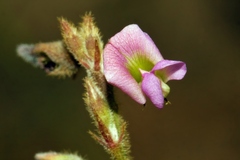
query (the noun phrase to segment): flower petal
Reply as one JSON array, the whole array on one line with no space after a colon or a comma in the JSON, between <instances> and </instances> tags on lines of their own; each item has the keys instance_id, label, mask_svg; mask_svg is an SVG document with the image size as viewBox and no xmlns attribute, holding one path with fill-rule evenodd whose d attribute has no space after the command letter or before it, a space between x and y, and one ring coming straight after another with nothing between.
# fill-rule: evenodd
<instances>
[{"instance_id":1,"label":"flower petal","mask_svg":"<svg viewBox=\"0 0 240 160\"><path fill-rule=\"evenodd\" d=\"M170 80L181 80L185 75L187 71L186 65L185 63L180 61L166 60L161 60L163 61L159 61L154 67L151 72L155 72L156 75L160 77L165 82L169 81Z\"/></svg>"},{"instance_id":2,"label":"flower petal","mask_svg":"<svg viewBox=\"0 0 240 160\"><path fill-rule=\"evenodd\" d=\"M110 39L108 44L105 46L103 58L104 58L104 73L106 78L109 83L113 85L118 87L126 93L136 101L141 104L145 104L146 100L140 86L138 82L139 82L141 78L141 74L138 70L138 68L135 68L135 63L138 64L138 61L144 60L144 57L138 56L138 54L144 55L147 59L142 63L144 69L145 69L149 66L144 66L143 64L148 64L153 66L154 64L163 59L159 51L149 36L145 33L136 25L129 25ZM138 73L135 73L135 69Z\"/></svg>"},{"instance_id":3,"label":"flower petal","mask_svg":"<svg viewBox=\"0 0 240 160\"><path fill-rule=\"evenodd\" d=\"M128 57L130 57L136 53L137 52L140 54L146 55L149 59L149 60L153 62L154 64L163 59L158 49L150 37L139 28L138 26L139 25L133 24L125 27L125 28L110 39L109 42L111 44L122 54Z\"/></svg>"},{"instance_id":4,"label":"flower petal","mask_svg":"<svg viewBox=\"0 0 240 160\"><path fill-rule=\"evenodd\" d=\"M143 76L143 80L141 86L143 91L146 95L152 102L156 107L161 108L163 107L164 103L164 98L162 93L161 84L158 78L152 73L144 73Z\"/></svg>"},{"instance_id":5,"label":"flower petal","mask_svg":"<svg viewBox=\"0 0 240 160\"><path fill-rule=\"evenodd\" d=\"M104 62L104 73L107 81L111 84L121 89L121 90L127 94L137 102L141 104L145 104L146 100L140 86L127 69L125 65L126 61L125 57L116 49L116 47L111 44L107 44L104 49L104 56L103 54Z\"/></svg>"}]
</instances>

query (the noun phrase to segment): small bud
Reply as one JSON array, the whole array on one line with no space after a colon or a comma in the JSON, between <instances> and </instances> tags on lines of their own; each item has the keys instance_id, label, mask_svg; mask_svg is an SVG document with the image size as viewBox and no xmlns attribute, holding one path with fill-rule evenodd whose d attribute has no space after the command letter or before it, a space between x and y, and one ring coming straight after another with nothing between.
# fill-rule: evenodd
<instances>
[{"instance_id":1,"label":"small bud","mask_svg":"<svg viewBox=\"0 0 240 160\"><path fill-rule=\"evenodd\" d=\"M59 18L60 26L62 31L62 35L65 43L68 48L68 49L72 54L74 56L75 60L79 62L79 64L88 69L92 68L93 64L92 59L93 58L85 53L87 53L84 43L83 37L81 37L76 27L72 24L66 20L62 18Z\"/></svg>"},{"instance_id":2,"label":"small bud","mask_svg":"<svg viewBox=\"0 0 240 160\"><path fill-rule=\"evenodd\" d=\"M66 76L73 76L77 71L79 66L76 64L75 60L71 57L70 53L66 50L62 41L55 41L57 42L40 43L33 45L22 44L17 47L17 51L18 55L31 64L44 70L48 75L65 77Z\"/></svg>"},{"instance_id":3,"label":"small bud","mask_svg":"<svg viewBox=\"0 0 240 160\"><path fill-rule=\"evenodd\" d=\"M73 154L59 153L53 152L49 151L51 152L39 153L38 153L35 155L35 159L38 160L84 160L83 158L77 155Z\"/></svg>"},{"instance_id":4,"label":"small bud","mask_svg":"<svg viewBox=\"0 0 240 160\"><path fill-rule=\"evenodd\" d=\"M60 26L62 31L62 35L65 43L69 50L77 61L88 70L97 71L101 71L103 74L102 55L103 49L103 45L99 31L99 30L94 23L94 20L91 14L87 14L83 17L83 21L80 25L78 29L71 23L66 20L62 18L59 18Z\"/></svg>"},{"instance_id":5,"label":"small bud","mask_svg":"<svg viewBox=\"0 0 240 160\"><path fill-rule=\"evenodd\" d=\"M93 68L91 68L92 70L97 71L101 71L103 74L103 67L102 63L103 57L102 59L103 48L103 44L101 38L100 32L97 26L95 25L94 20L94 19L91 13L87 13L83 18L83 21L84 22L80 23L80 29L79 27L80 33L80 34L83 38L85 43L86 48L86 52L87 50L89 56L92 57L94 64Z\"/></svg>"}]
</instances>

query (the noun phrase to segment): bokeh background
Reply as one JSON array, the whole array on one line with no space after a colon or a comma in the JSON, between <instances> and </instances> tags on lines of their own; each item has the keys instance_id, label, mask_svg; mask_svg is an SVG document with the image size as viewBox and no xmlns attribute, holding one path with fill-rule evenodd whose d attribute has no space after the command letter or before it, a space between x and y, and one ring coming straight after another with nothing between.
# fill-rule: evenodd
<instances>
[{"instance_id":1,"label":"bokeh background","mask_svg":"<svg viewBox=\"0 0 240 160\"><path fill-rule=\"evenodd\" d=\"M171 92L168 98L173 103L161 110L154 107L149 100L146 107L140 106L119 90L115 89L118 102L120 106L120 112L129 124L128 128L131 137L132 155L136 160L144 160L148 159L155 160L240 160L240 76L240 2L236 0L187 0L183 1L177 0L60 0L1 0L0 5L0 160L26 160L34 159L34 154L38 152L51 151L69 151L78 153L90 160L105 160L109 158L101 146L92 139L87 132L94 129L82 99L83 89L82 82L85 72L81 70L76 80L68 79L60 79L46 76L44 72L29 65L16 56L16 46L21 43L29 43L46 42L61 39L57 17L62 16L70 20L76 24L81 21L81 16L87 11L91 11L95 16L97 24L102 33L104 42L128 24L137 23L146 32L150 35L166 59L181 60L187 63L188 72L183 81L170 81Z\"/></svg>"}]
</instances>

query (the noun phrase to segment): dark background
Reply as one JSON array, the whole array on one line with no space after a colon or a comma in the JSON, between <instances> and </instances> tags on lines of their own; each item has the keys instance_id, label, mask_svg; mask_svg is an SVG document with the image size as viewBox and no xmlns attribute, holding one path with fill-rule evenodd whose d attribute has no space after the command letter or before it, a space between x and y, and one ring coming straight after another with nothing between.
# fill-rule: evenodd
<instances>
[{"instance_id":1,"label":"dark background","mask_svg":"<svg viewBox=\"0 0 240 160\"><path fill-rule=\"evenodd\" d=\"M55 0L2 0L0 4L0 160L32 160L35 153L49 150L78 152L89 160L97 159L102 160L109 159L103 149L89 135L87 131L95 129L91 122L82 99L83 90L82 79L86 73L82 69L76 80L55 78L46 76L44 72L29 65L16 56L16 45L22 43L29 43L46 42L61 39L57 17L62 16L70 20L76 24L81 21L80 17L87 11L92 11L103 36L104 42L128 24L137 23L142 29L150 35L166 59L181 60L187 63L188 71L186 77L181 81L170 81L171 92L168 98L173 103L161 110L153 106L149 100L145 109L116 88L116 94L120 107L120 112L129 123L128 129L130 133L132 148L132 155L137 160L144 160L148 159L155 160L240 160L240 104L239 100L240 78L240 45L240 2L236 0L187 0L183 1L171 0L149 0L145 1L137 0L63 0L59 1Z\"/></svg>"}]
</instances>

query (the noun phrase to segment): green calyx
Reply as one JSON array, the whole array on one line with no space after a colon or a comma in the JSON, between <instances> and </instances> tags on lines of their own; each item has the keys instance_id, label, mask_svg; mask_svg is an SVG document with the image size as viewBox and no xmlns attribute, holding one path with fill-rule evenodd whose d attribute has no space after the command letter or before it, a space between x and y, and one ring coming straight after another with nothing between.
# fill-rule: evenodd
<instances>
[{"instance_id":1,"label":"green calyx","mask_svg":"<svg viewBox=\"0 0 240 160\"><path fill-rule=\"evenodd\" d=\"M138 53L133 54L131 57L126 57L127 61L127 62L126 66L130 73L133 77L138 83L142 81L142 77L141 73L139 69L146 71L152 71L150 70L154 67L154 63L149 60L146 55L147 54Z\"/></svg>"},{"instance_id":2,"label":"green calyx","mask_svg":"<svg viewBox=\"0 0 240 160\"><path fill-rule=\"evenodd\" d=\"M167 96L170 92L170 88L167 84L162 81L161 82L161 86L163 94L163 95L166 99Z\"/></svg>"}]
</instances>

